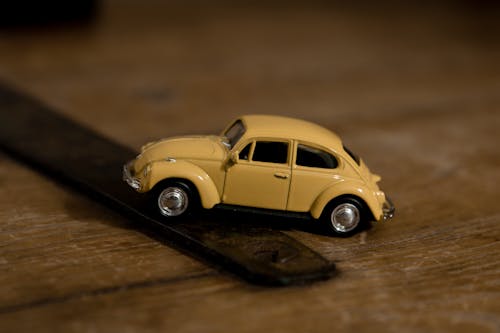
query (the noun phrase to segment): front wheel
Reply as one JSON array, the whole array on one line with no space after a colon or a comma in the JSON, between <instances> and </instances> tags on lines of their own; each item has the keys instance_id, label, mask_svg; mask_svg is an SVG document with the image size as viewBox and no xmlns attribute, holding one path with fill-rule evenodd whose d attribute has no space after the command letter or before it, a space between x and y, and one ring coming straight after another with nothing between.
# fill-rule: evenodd
<instances>
[{"instance_id":1,"label":"front wheel","mask_svg":"<svg viewBox=\"0 0 500 333\"><path fill-rule=\"evenodd\" d=\"M158 210L161 215L171 218L184 216L190 211L194 203L194 199L193 192L189 186L182 182L172 182L164 186L157 191L156 200Z\"/></svg>"},{"instance_id":2,"label":"front wheel","mask_svg":"<svg viewBox=\"0 0 500 333\"><path fill-rule=\"evenodd\" d=\"M362 203L355 198L351 198L343 198L330 202L326 207L322 215L322 219L326 224L331 232L336 235L345 236L351 235L359 231L365 222L365 214Z\"/></svg>"}]
</instances>

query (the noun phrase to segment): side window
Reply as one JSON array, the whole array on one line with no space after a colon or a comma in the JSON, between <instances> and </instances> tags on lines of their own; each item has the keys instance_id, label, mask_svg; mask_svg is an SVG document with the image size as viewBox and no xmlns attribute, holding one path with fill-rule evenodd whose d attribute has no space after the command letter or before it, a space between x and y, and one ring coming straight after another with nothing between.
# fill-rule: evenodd
<instances>
[{"instance_id":1,"label":"side window","mask_svg":"<svg viewBox=\"0 0 500 333\"><path fill-rule=\"evenodd\" d=\"M328 152L305 145L299 144L298 146L297 153L296 164L300 166L333 169L338 167L338 162L336 158Z\"/></svg>"},{"instance_id":2,"label":"side window","mask_svg":"<svg viewBox=\"0 0 500 333\"><path fill-rule=\"evenodd\" d=\"M257 161L273 163L280 163L282 164L287 163L288 149L288 144L289 143L285 142L258 141L257 140L254 150L252 160Z\"/></svg>"},{"instance_id":3,"label":"side window","mask_svg":"<svg viewBox=\"0 0 500 333\"><path fill-rule=\"evenodd\" d=\"M239 159L242 160L247 160L249 159L250 149L252 144L251 142L245 146L240 152L239 155Z\"/></svg>"}]
</instances>

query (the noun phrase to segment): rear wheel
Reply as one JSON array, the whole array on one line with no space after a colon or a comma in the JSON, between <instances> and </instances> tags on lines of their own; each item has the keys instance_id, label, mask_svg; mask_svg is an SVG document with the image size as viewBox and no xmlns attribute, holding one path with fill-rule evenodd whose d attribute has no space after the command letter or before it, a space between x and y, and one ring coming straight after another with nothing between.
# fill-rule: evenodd
<instances>
[{"instance_id":1,"label":"rear wheel","mask_svg":"<svg viewBox=\"0 0 500 333\"><path fill-rule=\"evenodd\" d=\"M335 199L326 206L322 215L322 219L326 224L330 232L336 235L347 236L354 234L362 228L366 222L366 215L364 206L358 199L351 197L345 197L343 198Z\"/></svg>"},{"instance_id":2,"label":"rear wheel","mask_svg":"<svg viewBox=\"0 0 500 333\"><path fill-rule=\"evenodd\" d=\"M156 205L159 212L163 216L171 218L185 216L193 209L196 202L193 189L187 183L180 181L173 181L165 184L158 189L156 193Z\"/></svg>"}]
</instances>

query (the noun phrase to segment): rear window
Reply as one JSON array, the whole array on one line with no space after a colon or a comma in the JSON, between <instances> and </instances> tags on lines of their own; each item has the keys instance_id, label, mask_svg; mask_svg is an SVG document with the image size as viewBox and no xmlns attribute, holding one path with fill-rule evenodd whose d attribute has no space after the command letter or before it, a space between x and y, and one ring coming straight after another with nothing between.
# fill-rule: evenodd
<instances>
[{"instance_id":1,"label":"rear window","mask_svg":"<svg viewBox=\"0 0 500 333\"><path fill-rule=\"evenodd\" d=\"M354 153L349 149L345 146L343 146L344 149L349 156L359 165L360 165L360 159L358 155Z\"/></svg>"}]
</instances>

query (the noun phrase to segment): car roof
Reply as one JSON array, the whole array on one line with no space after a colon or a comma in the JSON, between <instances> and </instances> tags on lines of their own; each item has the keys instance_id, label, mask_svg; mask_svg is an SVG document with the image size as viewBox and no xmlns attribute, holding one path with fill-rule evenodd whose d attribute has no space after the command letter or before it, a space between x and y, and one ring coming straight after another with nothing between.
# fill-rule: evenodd
<instances>
[{"instance_id":1,"label":"car roof","mask_svg":"<svg viewBox=\"0 0 500 333\"><path fill-rule=\"evenodd\" d=\"M249 138L254 137L263 137L287 139L291 139L318 144L336 150L341 149L342 145L340 137L333 132L319 125L303 120L281 116L267 115L246 115L239 118L245 123L246 130L245 137Z\"/></svg>"}]
</instances>

